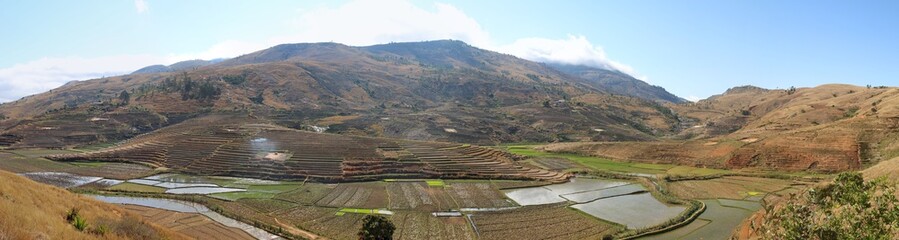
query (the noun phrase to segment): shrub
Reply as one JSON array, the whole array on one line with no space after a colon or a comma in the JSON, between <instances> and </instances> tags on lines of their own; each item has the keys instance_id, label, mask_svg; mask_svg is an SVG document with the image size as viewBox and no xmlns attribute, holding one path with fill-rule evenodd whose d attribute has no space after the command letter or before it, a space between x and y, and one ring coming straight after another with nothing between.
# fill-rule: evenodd
<instances>
[{"instance_id":1,"label":"shrub","mask_svg":"<svg viewBox=\"0 0 899 240\"><path fill-rule=\"evenodd\" d=\"M91 229L91 233L98 235L105 235L108 231L108 227L107 229L106 225L101 224L92 230Z\"/></svg>"},{"instance_id":2,"label":"shrub","mask_svg":"<svg viewBox=\"0 0 899 240\"><path fill-rule=\"evenodd\" d=\"M78 231L83 231L88 228L89 224L88 226L87 220L80 216L76 215L73 219L72 224Z\"/></svg>"},{"instance_id":3,"label":"shrub","mask_svg":"<svg viewBox=\"0 0 899 240\"><path fill-rule=\"evenodd\" d=\"M244 74L236 75L228 75L222 76L222 80L223 80L228 83L234 85L239 85L245 82L246 80L247 75L245 72Z\"/></svg>"},{"instance_id":4,"label":"shrub","mask_svg":"<svg viewBox=\"0 0 899 240\"><path fill-rule=\"evenodd\" d=\"M388 240L392 239L395 228L394 224L384 217L382 216L368 215L363 218L363 225L357 234L360 240Z\"/></svg>"},{"instance_id":5,"label":"shrub","mask_svg":"<svg viewBox=\"0 0 899 240\"><path fill-rule=\"evenodd\" d=\"M79 216L79 209L75 208L73 208L67 213L66 217L66 221L68 222L72 222L76 219L75 218Z\"/></svg>"},{"instance_id":6,"label":"shrub","mask_svg":"<svg viewBox=\"0 0 899 240\"><path fill-rule=\"evenodd\" d=\"M889 239L899 234L899 202L895 194L894 186L881 179L865 182L860 173L840 173L832 184L823 187L819 187L792 197L782 208L775 208L768 215L768 220L761 226L760 233L763 239Z\"/></svg>"}]
</instances>

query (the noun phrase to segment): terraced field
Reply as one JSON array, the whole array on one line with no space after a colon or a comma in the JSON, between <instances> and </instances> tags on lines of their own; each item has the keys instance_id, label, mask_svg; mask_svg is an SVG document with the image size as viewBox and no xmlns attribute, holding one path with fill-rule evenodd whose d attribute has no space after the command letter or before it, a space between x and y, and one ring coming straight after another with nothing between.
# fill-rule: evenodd
<instances>
[{"instance_id":1,"label":"terraced field","mask_svg":"<svg viewBox=\"0 0 899 240\"><path fill-rule=\"evenodd\" d=\"M197 239L221 239L225 240L256 239L242 230L225 226L202 215L195 213L186 213L171 211L155 208L131 205L121 205L124 209L138 214L144 217L149 221Z\"/></svg>"},{"instance_id":2,"label":"terraced field","mask_svg":"<svg viewBox=\"0 0 899 240\"><path fill-rule=\"evenodd\" d=\"M718 198L735 199L757 198L759 199L767 193L777 191L788 187L795 182L789 180L735 176L728 176L719 178L704 180L694 180L678 181L669 183L670 192L680 197L692 199L714 199Z\"/></svg>"},{"instance_id":3,"label":"terraced field","mask_svg":"<svg viewBox=\"0 0 899 240\"><path fill-rule=\"evenodd\" d=\"M266 124L201 124L200 120L193 120L162 129L152 134L139 136L113 147L86 153L70 153L50 155L51 160L76 161L83 160L139 163L199 175L216 175L285 180L312 180L323 182L365 181L392 178L450 178L535 180L554 182L563 181L569 176L551 171L526 167L516 162L514 155L493 149L461 144L409 141L315 133L302 131Z\"/></svg>"},{"instance_id":4,"label":"terraced field","mask_svg":"<svg viewBox=\"0 0 899 240\"><path fill-rule=\"evenodd\" d=\"M477 232L482 239L600 239L604 236L613 234L619 230L619 226L593 219L569 209L563 205L557 204L553 205L528 206L512 210L474 214L471 218L477 228Z\"/></svg>"}]
</instances>

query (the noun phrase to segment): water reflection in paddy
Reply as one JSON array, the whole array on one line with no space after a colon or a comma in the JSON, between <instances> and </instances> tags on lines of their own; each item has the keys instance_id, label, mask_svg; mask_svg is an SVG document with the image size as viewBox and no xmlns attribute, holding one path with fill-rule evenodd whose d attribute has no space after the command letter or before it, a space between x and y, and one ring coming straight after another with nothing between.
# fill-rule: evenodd
<instances>
[{"instance_id":1,"label":"water reflection in paddy","mask_svg":"<svg viewBox=\"0 0 899 240\"><path fill-rule=\"evenodd\" d=\"M587 203L571 205L571 207L600 218L625 225L629 228L633 229L649 227L663 223L669 219L674 218L686 209L686 206L674 205L668 205L657 200L649 193L640 193L642 194L625 195L601 199Z\"/></svg>"},{"instance_id":2,"label":"water reflection in paddy","mask_svg":"<svg viewBox=\"0 0 899 240\"><path fill-rule=\"evenodd\" d=\"M537 205L563 202L568 201L561 195L593 191L629 184L627 182L599 179L581 178L573 178L570 182L539 187L534 187L506 190L504 191L505 195L520 205Z\"/></svg>"},{"instance_id":3,"label":"water reflection in paddy","mask_svg":"<svg viewBox=\"0 0 899 240\"><path fill-rule=\"evenodd\" d=\"M570 182L561 184L508 190L503 191L507 197L513 200L520 205L538 205L570 201L576 203L572 207L595 217L618 223L633 229L655 226L677 216L688 207L679 205L668 205L654 198L642 185L623 181L601 179L579 178L573 178Z\"/></svg>"},{"instance_id":4,"label":"water reflection in paddy","mask_svg":"<svg viewBox=\"0 0 899 240\"><path fill-rule=\"evenodd\" d=\"M629 184L627 185L617 186L608 188L583 192L574 193L570 194L562 195L562 197L571 201L579 203L586 203L594 200L630 194L646 192L646 189L642 185L638 184Z\"/></svg>"}]
</instances>

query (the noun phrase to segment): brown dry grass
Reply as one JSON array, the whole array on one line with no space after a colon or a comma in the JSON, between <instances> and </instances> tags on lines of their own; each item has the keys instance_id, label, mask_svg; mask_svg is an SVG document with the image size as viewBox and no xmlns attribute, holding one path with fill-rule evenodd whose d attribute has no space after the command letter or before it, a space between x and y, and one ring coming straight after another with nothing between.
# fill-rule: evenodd
<instances>
[{"instance_id":1,"label":"brown dry grass","mask_svg":"<svg viewBox=\"0 0 899 240\"><path fill-rule=\"evenodd\" d=\"M147 222L140 217L114 205L105 203L86 197L71 193L65 190L47 185L37 183L26 178L4 171L0 171L0 239L163 239L188 239L183 235ZM86 219L89 225L88 229L94 229L101 224L105 225L109 231L105 234L101 235L78 231L71 224L66 221L66 213L74 208L79 209L80 215Z\"/></svg>"},{"instance_id":2,"label":"brown dry grass","mask_svg":"<svg viewBox=\"0 0 899 240\"><path fill-rule=\"evenodd\" d=\"M340 124L350 120L356 119L360 117L359 115L351 115L343 116L337 115L339 116L332 116L319 119L316 124L320 126L324 126Z\"/></svg>"},{"instance_id":3,"label":"brown dry grass","mask_svg":"<svg viewBox=\"0 0 899 240\"><path fill-rule=\"evenodd\" d=\"M711 199L716 198L739 199L743 199L751 195L757 195L780 190L790 186L791 181L787 180L762 178L744 177L734 176L736 177L725 177L706 180L690 180L673 182L669 184L669 188L672 193L679 197L693 199Z\"/></svg>"},{"instance_id":4,"label":"brown dry grass","mask_svg":"<svg viewBox=\"0 0 899 240\"><path fill-rule=\"evenodd\" d=\"M899 181L899 157L897 157L892 159L881 162L869 168L862 171L861 172L866 180L870 180L881 177L884 177L891 181Z\"/></svg>"}]
</instances>

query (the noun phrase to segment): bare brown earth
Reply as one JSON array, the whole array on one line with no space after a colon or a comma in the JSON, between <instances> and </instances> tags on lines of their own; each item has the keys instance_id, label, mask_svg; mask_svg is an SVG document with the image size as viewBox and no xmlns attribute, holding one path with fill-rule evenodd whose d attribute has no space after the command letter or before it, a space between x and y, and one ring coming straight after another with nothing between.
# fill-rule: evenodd
<instances>
[{"instance_id":1,"label":"bare brown earth","mask_svg":"<svg viewBox=\"0 0 899 240\"><path fill-rule=\"evenodd\" d=\"M131 139L116 146L93 152L50 155L49 159L65 161L92 160L137 163L200 175L218 175L273 179L308 180L331 182L378 180L388 178L463 178L533 180L554 182L565 181L568 175L550 171L522 166L516 160L516 156L491 148L449 143L411 141L317 133L286 128L251 119L245 116L225 115L217 115L189 120L152 133ZM268 159L264 157L273 152L285 153L290 159L282 160Z\"/></svg>"},{"instance_id":2,"label":"bare brown earth","mask_svg":"<svg viewBox=\"0 0 899 240\"><path fill-rule=\"evenodd\" d=\"M672 139L653 142L620 142L564 143L552 144L543 148L549 151L581 153L631 161L669 163L722 168L752 168L797 171L805 170L830 172L861 169L897 155L899 147L896 136L899 131L899 88L868 88L845 85L823 85L815 88L801 88L791 93L786 90L768 90L751 87L733 88L726 93L696 103L671 106L679 115L688 119L682 122L691 126Z\"/></svg>"},{"instance_id":3,"label":"bare brown earth","mask_svg":"<svg viewBox=\"0 0 899 240\"><path fill-rule=\"evenodd\" d=\"M105 203L51 186L37 183L26 178L4 171L0 171L0 239L189 239L189 237L156 224L136 214L131 213L116 205ZM72 225L66 221L66 214L73 208L79 209L79 214L85 218L89 226L85 232L76 230ZM106 234L90 233L96 230L98 226L104 226L107 230Z\"/></svg>"}]
</instances>

